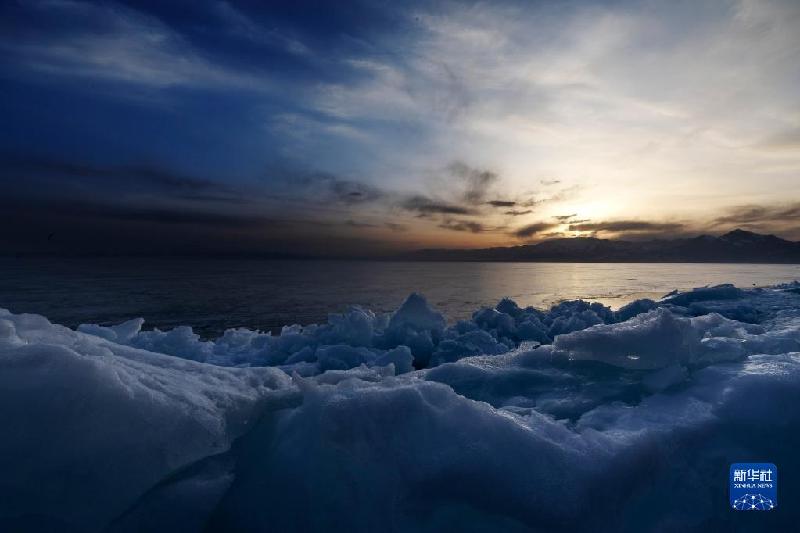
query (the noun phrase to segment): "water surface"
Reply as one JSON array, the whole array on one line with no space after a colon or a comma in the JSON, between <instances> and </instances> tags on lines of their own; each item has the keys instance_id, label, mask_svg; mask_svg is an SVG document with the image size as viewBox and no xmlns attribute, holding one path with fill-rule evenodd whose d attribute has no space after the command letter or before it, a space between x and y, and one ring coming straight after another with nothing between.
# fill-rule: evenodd
<instances>
[{"instance_id":1,"label":"water surface","mask_svg":"<svg viewBox=\"0 0 800 533\"><path fill-rule=\"evenodd\" d=\"M800 279L800 265L731 264L485 263L332 261L281 261L226 259L72 259L68 260L4 258L0 260L0 306L15 312L30 312L45 315L52 321L74 327L81 323L115 323L140 316L146 318L146 327L170 328L179 325L191 325L205 336L216 336L230 326L274 330L285 324L324 322L328 313L343 311L350 305L360 305L379 312L395 310L411 291L422 293L451 320L467 318L477 307L496 304L505 295L525 306L545 307L562 300L581 298L601 302L614 308L641 297L657 298L672 290L729 282L743 287L760 286Z\"/></svg>"}]
</instances>

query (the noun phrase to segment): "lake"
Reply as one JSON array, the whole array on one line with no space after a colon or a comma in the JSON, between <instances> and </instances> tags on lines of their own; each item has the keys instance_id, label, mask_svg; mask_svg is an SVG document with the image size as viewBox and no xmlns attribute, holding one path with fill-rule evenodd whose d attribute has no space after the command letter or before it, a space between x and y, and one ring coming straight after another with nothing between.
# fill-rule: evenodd
<instances>
[{"instance_id":1,"label":"lake","mask_svg":"<svg viewBox=\"0 0 800 533\"><path fill-rule=\"evenodd\" d=\"M215 336L231 326L275 331L285 324L324 322L328 313L344 311L349 305L360 305L378 312L394 311L410 292L420 292L451 321L468 317L478 307L496 304L504 296L510 297L522 306L546 307L563 300L580 298L600 302L615 308L640 297L658 298L674 289L684 290L709 284L732 283L742 287L761 286L800 279L800 265L735 264L571 263L492 263L252 260L232 259L30 259L0 258L0 306L16 313L26 312L42 314L54 322L74 327L81 323L113 324L135 317L145 317L147 327L169 328L188 324L205 336Z\"/></svg>"}]
</instances>

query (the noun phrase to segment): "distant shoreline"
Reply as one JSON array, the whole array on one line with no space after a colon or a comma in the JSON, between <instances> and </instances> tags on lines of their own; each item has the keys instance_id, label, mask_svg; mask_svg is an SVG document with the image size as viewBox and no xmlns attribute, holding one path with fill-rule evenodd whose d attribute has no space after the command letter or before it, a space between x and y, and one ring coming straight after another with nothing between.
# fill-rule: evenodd
<instances>
[{"instance_id":1,"label":"distant shoreline","mask_svg":"<svg viewBox=\"0 0 800 533\"><path fill-rule=\"evenodd\" d=\"M61 260L92 260L125 259L182 260L232 260L275 261L365 262L426 263L494 263L525 264L529 263L548 264L708 264L795 265L800 266L800 260L784 261L728 260L632 260L572 259L463 259L391 257L374 257L296 256L280 256L241 254L136 254L104 255L100 254L72 255L46 254L0 254L0 260L34 260L38 259Z\"/></svg>"},{"instance_id":2,"label":"distant shoreline","mask_svg":"<svg viewBox=\"0 0 800 533\"><path fill-rule=\"evenodd\" d=\"M773 235L764 235L738 229L719 236L703 235L689 238L659 239L635 241L602 239L591 237L566 238L546 240L535 244L475 249L422 249L410 251L378 253L360 255L336 253L296 253L289 251L223 251L210 249L204 252L183 252L179 250L120 250L116 249L75 251L68 250L0 252L0 257L11 258L171 258L279 260L297 260L439 262L559 263L625 263L774 264L800 264L800 242L789 241Z\"/></svg>"}]
</instances>

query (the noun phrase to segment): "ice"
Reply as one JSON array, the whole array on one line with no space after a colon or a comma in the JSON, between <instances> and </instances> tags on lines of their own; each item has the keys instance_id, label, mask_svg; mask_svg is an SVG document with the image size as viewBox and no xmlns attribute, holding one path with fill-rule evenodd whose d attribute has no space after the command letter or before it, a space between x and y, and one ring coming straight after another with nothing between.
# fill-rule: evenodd
<instances>
[{"instance_id":1,"label":"ice","mask_svg":"<svg viewBox=\"0 0 800 533\"><path fill-rule=\"evenodd\" d=\"M279 335L234 328L218 339L202 339L187 327L149 331L140 319L113 326L82 325L78 332L49 322L45 317L0 311L0 470L0 531L458 531L712 531L733 529L738 523L726 503L727 469L733 461L772 461L786 474L800 470L800 410L800 295L791 285L763 289L707 288L658 301L639 300L614 312L599 304L566 301L548 310L522 308L508 298L450 326L421 295L412 295L396 312L381 316L359 307L330 316L326 324L285 327ZM750 529L791 531L799 518L797 484L781 484L779 511L747 524ZM744 308L754 310L748 321L730 318Z\"/></svg>"},{"instance_id":2,"label":"ice","mask_svg":"<svg viewBox=\"0 0 800 533\"><path fill-rule=\"evenodd\" d=\"M204 340L185 325L166 331L143 329L144 320L136 319L111 327L88 324L79 325L79 331L130 346L192 360L224 366L280 366L291 373L291 366L300 365L295 370L305 376L331 369L348 369L362 364L373 365L388 364L387 354L399 348L406 349L411 353L413 367L424 368L483 354L499 355L529 340L548 345L558 335L584 329L593 325L615 322L651 309L655 304L647 300L635 302L617 313L598 303L590 303L578 300L563 302L546 311L520 307L510 299L502 299L495 308L483 308L474 313L471 320L459 322L448 327L442 314L435 310L422 295L412 293L395 312L380 316L357 306L342 314L331 314L326 324L285 326L279 335L244 329L229 329L218 339ZM406 371L407 364L395 360L397 372Z\"/></svg>"},{"instance_id":3,"label":"ice","mask_svg":"<svg viewBox=\"0 0 800 533\"><path fill-rule=\"evenodd\" d=\"M53 529L67 523L81 530L96 530L122 511L143 492L175 470L200 459L227 450L234 439L243 434L266 405L285 406L290 377L274 368L235 369L218 367L136 349L49 323L42 316L5 314L0 327L0 415L0 427L5 427L0 449L3 480L0 484L0 516L19 527L2 529L23 531L26 517L42 517Z\"/></svg>"},{"instance_id":4,"label":"ice","mask_svg":"<svg viewBox=\"0 0 800 533\"><path fill-rule=\"evenodd\" d=\"M401 345L378 356L374 361L375 366L385 366L390 364L394 366L396 373L400 374L410 372L413 370L413 355L408 347Z\"/></svg>"},{"instance_id":5,"label":"ice","mask_svg":"<svg viewBox=\"0 0 800 533\"><path fill-rule=\"evenodd\" d=\"M227 366L281 366L290 371L289 366L302 365L296 370L305 375L332 369L352 368L361 364L374 365L387 361L386 354L398 348L408 349L413 357L413 367L423 368L482 354L501 354L526 342L552 343L555 336L584 329L593 325L620 321L619 314L600 304L577 300L563 302L546 311L520 307L510 299L502 299L495 308L483 308L474 313L471 320L459 322L448 327L442 314L435 310L422 295L412 293L395 312L380 316L356 306L345 313L330 315L327 323L307 326L294 325L284 327L279 335L243 329L230 329L216 340L203 340L188 327L183 326L167 331L143 330L144 320L136 319L111 327L88 324L79 325L79 331L99 336L122 344L192 360ZM620 310L627 317L650 310L655 304L642 300ZM406 363L396 362L397 371L404 371ZM338 350L340 356L331 357Z\"/></svg>"},{"instance_id":6,"label":"ice","mask_svg":"<svg viewBox=\"0 0 800 533\"><path fill-rule=\"evenodd\" d=\"M639 299L623 306L614 315L616 321L623 322L640 314L645 313L657 307L657 303L650 299Z\"/></svg>"},{"instance_id":7,"label":"ice","mask_svg":"<svg viewBox=\"0 0 800 533\"><path fill-rule=\"evenodd\" d=\"M745 294L743 290L736 287L731 284L721 284L717 286L696 288L691 291L667 295L662 301L675 305L682 306L686 306L692 303L713 300L717 301L722 300L729 300L742 298Z\"/></svg>"},{"instance_id":8,"label":"ice","mask_svg":"<svg viewBox=\"0 0 800 533\"><path fill-rule=\"evenodd\" d=\"M290 366L302 363L306 372L312 368L305 363L312 363L317 371L352 368L364 364L388 364L393 361L398 371L409 371L406 350L413 355L413 361L419 366L425 366L442 338L446 323L443 316L431 308L423 296L412 293L397 311L387 316L377 316L370 311L355 306L343 314L331 314L327 324L305 326L295 325L284 327L279 335L244 329L231 329L215 340L203 340L186 325L166 331L142 329L144 319L136 319L111 327L88 324L79 325L79 331L130 346L192 360L227 366ZM475 353L474 349L464 348L471 353Z\"/></svg>"},{"instance_id":9,"label":"ice","mask_svg":"<svg viewBox=\"0 0 800 533\"><path fill-rule=\"evenodd\" d=\"M395 347L401 345L409 347L414 357L416 365L420 367L427 365L436 345L440 339L446 324L444 317L430 307L425 298L421 295L415 293L410 295L398 310L392 315L379 343L387 347Z\"/></svg>"},{"instance_id":10,"label":"ice","mask_svg":"<svg viewBox=\"0 0 800 533\"><path fill-rule=\"evenodd\" d=\"M700 336L692 326L690 319L678 317L666 309L660 308L642 315L637 316L623 323L597 326L557 337L553 345L556 351L566 353L572 360L597 360L611 365L635 369L659 369L674 363L689 364L700 343Z\"/></svg>"},{"instance_id":11,"label":"ice","mask_svg":"<svg viewBox=\"0 0 800 533\"><path fill-rule=\"evenodd\" d=\"M486 354L494 355L506 352L509 346L500 342L487 331L477 329L456 336L452 338L448 338L439 343L433 355L431 362L431 366L436 366L443 363L457 360L464 357Z\"/></svg>"},{"instance_id":12,"label":"ice","mask_svg":"<svg viewBox=\"0 0 800 533\"><path fill-rule=\"evenodd\" d=\"M648 392L660 392L674 385L681 383L687 379L688 373L686 368L676 363L646 375L642 379L642 384Z\"/></svg>"}]
</instances>

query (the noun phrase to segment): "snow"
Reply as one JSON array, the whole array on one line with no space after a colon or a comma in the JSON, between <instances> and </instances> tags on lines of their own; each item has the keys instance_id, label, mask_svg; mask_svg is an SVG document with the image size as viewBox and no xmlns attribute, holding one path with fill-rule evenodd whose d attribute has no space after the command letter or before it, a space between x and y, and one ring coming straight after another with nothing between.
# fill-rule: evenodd
<instances>
[{"instance_id":1,"label":"snow","mask_svg":"<svg viewBox=\"0 0 800 533\"><path fill-rule=\"evenodd\" d=\"M726 506L728 465L743 460L770 460L786 473L800 469L795 451L800 444L800 292L796 283L759 290L721 286L674 294L659 301L640 300L615 311L596 303L566 301L548 310L521 308L508 298L452 326L420 295L414 294L394 313L381 315L359 308L330 316L327 324L285 327L279 335L234 328L215 340L203 340L186 326L167 331L145 330L141 318L114 326L82 325L75 331L41 317L0 310L0 468L0 531L366 531L695 530L729 530L737 519ZM782 504L753 528L788 531L800 517L796 505ZM781 502L797 501L799 488L787 483L779 488Z\"/></svg>"}]
</instances>

